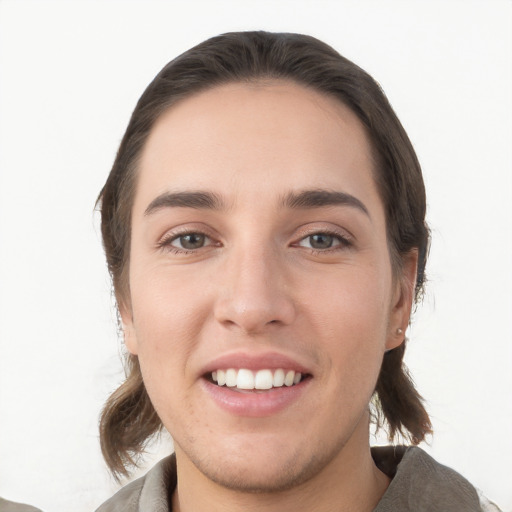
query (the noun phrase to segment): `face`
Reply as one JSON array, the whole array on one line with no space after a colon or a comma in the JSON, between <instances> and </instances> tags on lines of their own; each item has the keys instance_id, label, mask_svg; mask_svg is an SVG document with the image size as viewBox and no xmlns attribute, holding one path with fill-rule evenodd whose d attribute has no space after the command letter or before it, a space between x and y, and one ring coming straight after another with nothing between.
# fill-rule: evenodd
<instances>
[{"instance_id":1,"label":"face","mask_svg":"<svg viewBox=\"0 0 512 512\"><path fill-rule=\"evenodd\" d=\"M291 83L279 82L258 85L228 84L191 97L170 108L155 124L142 155L133 210L129 275L130 295L122 312L127 348L138 357L147 391L160 418L174 439L178 464L229 488L255 490L285 489L359 457L368 447L368 404L374 389L384 352L403 341L396 330L407 325L412 289L416 261L405 267L410 279L393 279L387 242L384 210L375 185L369 143L360 122L350 110L336 100Z\"/></svg>"}]
</instances>

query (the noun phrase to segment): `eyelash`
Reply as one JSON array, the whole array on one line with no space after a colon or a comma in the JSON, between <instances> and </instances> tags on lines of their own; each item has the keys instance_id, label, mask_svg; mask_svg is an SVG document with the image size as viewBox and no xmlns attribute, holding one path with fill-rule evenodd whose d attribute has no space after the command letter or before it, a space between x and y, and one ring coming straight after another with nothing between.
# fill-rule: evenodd
<instances>
[{"instance_id":1,"label":"eyelash","mask_svg":"<svg viewBox=\"0 0 512 512\"><path fill-rule=\"evenodd\" d=\"M338 241L338 244L328 248L324 249L316 249L312 247L308 248L311 253L315 255L319 255L332 253L349 249L353 247L353 242L348 236L340 234L341 233L331 230L314 230L309 233L302 237L301 237L299 241L293 244L293 246L303 247L300 243L316 235L323 235L331 237Z\"/></svg>"},{"instance_id":2,"label":"eyelash","mask_svg":"<svg viewBox=\"0 0 512 512\"><path fill-rule=\"evenodd\" d=\"M184 255L196 253L201 249L211 246L212 244L195 249L187 249L183 248L181 249L172 245L172 242L186 236L195 235L204 236L208 240L212 241L212 237L211 237L203 231L199 230L190 230L177 233L170 233L166 235L157 243L157 248L162 249L174 254Z\"/></svg>"},{"instance_id":3,"label":"eyelash","mask_svg":"<svg viewBox=\"0 0 512 512\"><path fill-rule=\"evenodd\" d=\"M157 248L165 250L174 254L184 255L196 253L200 250L209 247L217 245L209 235L203 231L199 230L190 230L178 233L171 233L163 237L157 244ZM314 230L301 237L298 241L290 245L293 247L305 247L299 244L309 238L316 235L323 235L332 237L339 243L331 247L324 249L316 249L312 247L307 248L312 254L317 255L335 252L349 249L353 247L353 243L350 238L335 231L329 230ZM173 242L183 237L192 235L196 235L203 236L211 242L207 245L196 249L191 249L179 248L172 245Z\"/></svg>"}]
</instances>

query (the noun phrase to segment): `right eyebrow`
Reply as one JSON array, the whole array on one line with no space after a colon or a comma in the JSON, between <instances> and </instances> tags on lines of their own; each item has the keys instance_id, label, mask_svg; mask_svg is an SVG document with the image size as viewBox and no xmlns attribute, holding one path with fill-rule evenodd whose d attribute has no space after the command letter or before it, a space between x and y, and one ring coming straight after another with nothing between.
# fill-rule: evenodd
<instances>
[{"instance_id":1,"label":"right eyebrow","mask_svg":"<svg viewBox=\"0 0 512 512\"><path fill-rule=\"evenodd\" d=\"M221 210L226 208L220 196L212 192L206 191L181 191L177 192L166 192L158 196L149 204L144 213L145 217L163 208L181 207L198 209Z\"/></svg>"},{"instance_id":2,"label":"right eyebrow","mask_svg":"<svg viewBox=\"0 0 512 512\"><path fill-rule=\"evenodd\" d=\"M311 209L329 206L348 206L357 209L370 218L369 211L363 202L355 196L342 191L319 189L312 189L296 192L292 192L286 195L282 201L283 205L289 208L296 209Z\"/></svg>"}]
</instances>

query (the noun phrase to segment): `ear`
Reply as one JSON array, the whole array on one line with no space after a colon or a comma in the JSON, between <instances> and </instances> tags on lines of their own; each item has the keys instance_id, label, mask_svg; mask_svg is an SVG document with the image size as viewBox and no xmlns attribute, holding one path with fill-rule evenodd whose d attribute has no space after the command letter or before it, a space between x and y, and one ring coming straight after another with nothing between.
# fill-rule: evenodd
<instances>
[{"instance_id":1,"label":"ear","mask_svg":"<svg viewBox=\"0 0 512 512\"><path fill-rule=\"evenodd\" d=\"M127 304L123 301L118 302L119 312L121 319L124 343L128 351L133 355L138 355L138 344L135 331L133 319L133 312L130 305Z\"/></svg>"},{"instance_id":2,"label":"ear","mask_svg":"<svg viewBox=\"0 0 512 512\"><path fill-rule=\"evenodd\" d=\"M415 248L404 256L400 275L396 278L394 294L388 327L388 333L386 343L386 351L392 350L402 344L405 339L405 334L409 321L415 294L418 259L418 250Z\"/></svg>"}]
</instances>

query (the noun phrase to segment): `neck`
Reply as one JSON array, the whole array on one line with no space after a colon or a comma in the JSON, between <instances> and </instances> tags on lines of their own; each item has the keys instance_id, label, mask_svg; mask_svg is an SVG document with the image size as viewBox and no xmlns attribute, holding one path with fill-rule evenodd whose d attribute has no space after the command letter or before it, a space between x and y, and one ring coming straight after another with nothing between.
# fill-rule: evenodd
<instances>
[{"instance_id":1,"label":"neck","mask_svg":"<svg viewBox=\"0 0 512 512\"><path fill-rule=\"evenodd\" d=\"M356 512L372 512L389 485L389 478L377 469L372 459L368 441L368 429L363 429L364 437L356 430L350 440L330 463L317 474L305 482L290 489L266 493L250 493L229 489L219 485L204 476L176 446L178 484L173 496L172 511L177 512L259 512L263 509L267 512L282 512L282 510L294 510L294 512Z\"/></svg>"}]
</instances>

